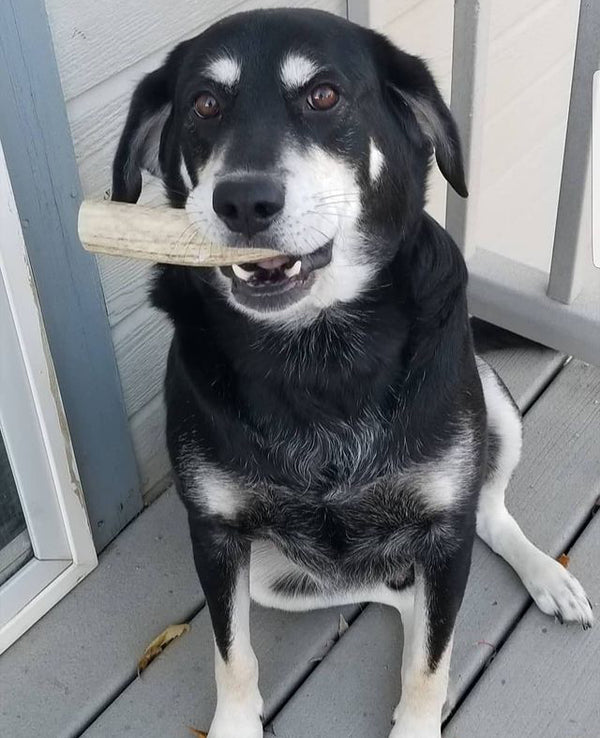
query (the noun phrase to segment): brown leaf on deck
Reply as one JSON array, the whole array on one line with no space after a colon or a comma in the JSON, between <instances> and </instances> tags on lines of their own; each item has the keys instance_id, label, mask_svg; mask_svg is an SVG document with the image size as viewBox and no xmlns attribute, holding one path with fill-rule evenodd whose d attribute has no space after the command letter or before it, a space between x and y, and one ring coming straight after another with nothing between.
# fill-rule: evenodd
<instances>
[{"instance_id":1,"label":"brown leaf on deck","mask_svg":"<svg viewBox=\"0 0 600 738\"><path fill-rule=\"evenodd\" d=\"M558 562L567 570L570 562L570 558L567 554L563 553L557 559Z\"/></svg>"},{"instance_id":2,"label":"brown leaf on deck","mask_svg":"<svg viewBox=\"0 0 600 738\"><path fill-rule=\"evenodd\" d=\"M208 734L205 732L194 728L188 725L188 729L192 735L196 738L207 738Z\"/></svg>"},{"instance_id":3,"label":"brown leaf on deck","mask_svg":"<svg viewBox=\"0 0 600 738\"><path fill-rule=\"evenodd\" d=\"M175 624L169 626L158 636L151 642L145 650L143 655L138 662L138 675L156 658L169 643L190 629L189 624Z\"/></svg>"}]
</instances>

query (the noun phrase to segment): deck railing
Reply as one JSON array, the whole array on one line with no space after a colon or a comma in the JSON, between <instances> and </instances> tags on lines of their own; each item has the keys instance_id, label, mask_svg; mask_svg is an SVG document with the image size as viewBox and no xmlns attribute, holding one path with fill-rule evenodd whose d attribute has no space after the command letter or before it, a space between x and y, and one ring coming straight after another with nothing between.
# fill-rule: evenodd
<instances>
[{"instance_id":1,"label":"deck railing","mask_svg":"<svg viewBox=\"0 0 600 738\"><path fill-rule=\"evenodd\" d=\"M600 114L600 82L596 79L596 96L593 95L595 73L600 67L600 1L581 0L568 118L550 273L546 273L488 250L474 238L482 160L483 106L486 86L491 0L455 0L453 38L451 109L461 132L470 197L465 202L448 187L445 225L465 254L470 270L469 305L473 314L557 349L600 365L600 270L594 267L592 237L594 233L595 261L600 266ZM367 0L348 0L348 18L368 26L371 17L371 2ZM592 154L592 138L596 154ZM593 107L596 112L593 126Z\"/></svg>"}]
</instances>

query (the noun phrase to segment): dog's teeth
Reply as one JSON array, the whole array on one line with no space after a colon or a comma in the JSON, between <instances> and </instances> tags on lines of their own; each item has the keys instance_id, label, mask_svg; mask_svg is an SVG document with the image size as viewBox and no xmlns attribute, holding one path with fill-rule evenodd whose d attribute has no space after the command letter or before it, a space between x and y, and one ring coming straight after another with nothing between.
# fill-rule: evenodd
<instances>
[{"instance_id":1,"label":"dog's teeth","mask_svg":"<svg viewBox=\"0 0 600 738\"><path fill-rule=\"evenodd\" d=\"M232 267L234 273L238 278L242 280L247 281L253 276L253 273L244 269L244 268L237 264L233 264Z\"/></svg>"},{"instance_id":2,"label":"dog's teeth","mask_svg":"<svg viewBox=\"0 0 600 738\"><path fill-rule=\"evenodd\" d=\"M301 261L299 258L292 266L287 269L285 269L285 273L288 278L291 278L296 276L300 273L302 265Z\"/></svg>"}]
</instances>

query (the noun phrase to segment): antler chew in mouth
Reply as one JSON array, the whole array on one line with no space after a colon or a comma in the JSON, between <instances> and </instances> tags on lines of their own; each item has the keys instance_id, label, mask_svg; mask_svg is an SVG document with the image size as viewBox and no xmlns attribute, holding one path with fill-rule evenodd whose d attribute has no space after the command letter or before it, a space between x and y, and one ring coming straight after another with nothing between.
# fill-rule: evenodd
<instances>
[{"instance_id":1,"label":"antler chew in mouth","mask_svg":"<svg viewBox=\"0 0 600 738\"><path fill-rule=\"evenodd\" d=\"M254 263L290 257L281 257L275 250L247 247L234 248L207 242L191 223L184 210L165 207L153 208L125 203L106 201L83 201L79 212L78 229L80 239L85 249L92 252L124 257L191 266L224 266L242 263Z\"/></svg>"}]
</instances>

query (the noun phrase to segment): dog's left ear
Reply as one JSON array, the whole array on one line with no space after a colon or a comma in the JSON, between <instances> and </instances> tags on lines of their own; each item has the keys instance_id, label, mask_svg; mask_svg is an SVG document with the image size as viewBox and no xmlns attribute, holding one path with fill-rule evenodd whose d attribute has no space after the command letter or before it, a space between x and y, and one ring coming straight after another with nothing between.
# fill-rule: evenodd
<instances>
[{"instance_id":1,"label":"dog's left ear","mask_svg":"<svg viewBox=\"0 0 600 738\"><path fill-rule=\"evenodd\" d=\"M158 177L164 176L161 165L161 141L172 114L175 82L177 71L187 49L187 42L182 42L171 52L162 66L145 76L137 86L132 97L127 117L113 162L113 174L111 199L116 201L134 203L138 200L142 187L142 169Z\"/></svg>"},{"instance_id":2,"label":"dog's left ear","mask_svg":"<svg viewBox=\"0 0 600 738\"><path fill-rule=\"evenodd\" d=\"M396 110L401 106L408 107L412 112L423 133L430 141L434 149L437 163L443 175L457 193L463 197L467 197L468 193L466 185L460 140L457 127L448 108L444 102L431 74L424 61L418 57L402 52L383 36L371 31L374 55L385 97Z\"/></svg>"}]
</instances>

